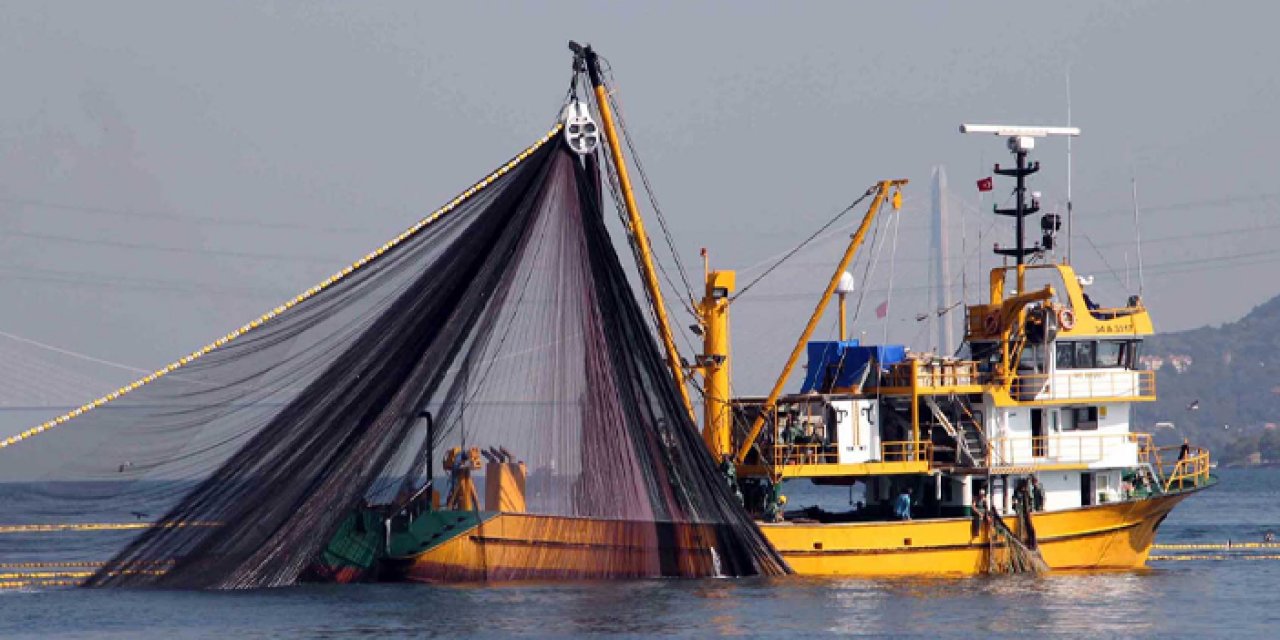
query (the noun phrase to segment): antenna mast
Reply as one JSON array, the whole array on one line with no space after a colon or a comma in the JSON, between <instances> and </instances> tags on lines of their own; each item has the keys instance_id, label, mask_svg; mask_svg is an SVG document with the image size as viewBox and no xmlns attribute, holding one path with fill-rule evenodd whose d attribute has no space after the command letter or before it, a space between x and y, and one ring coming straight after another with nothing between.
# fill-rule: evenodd
<instances>
[{"instance_id":1,"label":"antenna mast","mask_svg":"<svg viewBox=\"0 0 1280 640\"><path fill-rule=\"evenodd\" d=\"M1027 246L1025 239L1024 218L1039 211L1038 199L1033 197L1029 204L1026 200L1026 177L1039 171L1039 162L1027 163L1029 151L1035 147L1035 139L1052 136L1065 136L1072 137L1080 135L1080 129L1072 127L1050 127L1034 126L961 124L960 133L992 134L1008 138L1008 148L1015 155L1016 167L1011 169L1002 169L998 163L993 169L996 174L1013 177L1017 180L1014 192L1015 204L1014 208L1001 208L997 205L992 207L995 214L1015 217L1016 246L1012 249L996 248L995 254L1015 257L1017 269L1017 291L1020 295L1024 290L1024 276L1026 257L1052 247L1054 234L1060 226L1060 221L1055 214L1047 214L1042 221L1043 243Z\"/></svg>"},{"instance_id":2,"label":"antenna mast","mask_svg":"<svg viewBox=\"0 0 1280 640\"><path fill-rule=\"evenodd\" d=\"M1140 221L1139 217L1140 213L1138 201L1138 191L1136 173L1131 177L1132 187L1133 210L1135 238L1137 243L1137 262L1139 281L1139 297L1143 296L1144 288L1143 260Z\"/></svg>"},{"instance_id":3,"label":"antenna mast","mask_svg":"<svg viewBox=\"0 0 1280 640\"><path fill-rule=\"evenodd\" d=\"M1073 216L1072 181L1073 166L1072 155L1072 136L1067 136L1067 183L1066 187L1067 203L1067 249L1066 254L1068 264L1072 259L1072 220ZM1067 127L1071 127L1071 96L1070 67L1068 67L1066 74L1067 106Z\"/></svg>"}]
</instances>

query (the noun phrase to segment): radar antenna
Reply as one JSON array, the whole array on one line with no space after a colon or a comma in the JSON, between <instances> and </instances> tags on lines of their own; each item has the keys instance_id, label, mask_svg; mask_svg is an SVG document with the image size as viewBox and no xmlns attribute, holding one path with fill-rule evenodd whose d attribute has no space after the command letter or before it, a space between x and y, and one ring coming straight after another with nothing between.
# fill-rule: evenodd
<instances>
[{"instance_id":1,"label":"radar antenna","mask_svg":"<svg viewBox=\"0 0 1280 640\"><path fill-rule=\"evenodd\" d=\"M1054 136L1078 137L1082 131L1075 127L962 124L959 132L970 134L990 134L1007 137L1009 150L1016 156L1016 168L1002 169L998 163L994 167L994 173L1004 176L1011 176L1016 179L1014 208L992 207L995 214L1015 217L1016 245L1013 249L996 247L995 254L1014 257L1019 268L1023 265L1027 256L1053 248L1053 234L1060 229L1061 220L1057 214L1047 214L1042 221L1043 243L1027 246L1024 233L1024 218L1039 211L1039 194L1033 194L1029 204L1026 200L1026 177L1039 171L1039 162L1027 163L1028 152L1035 147L1035 138Z\"/></svg>"}]
</instances>

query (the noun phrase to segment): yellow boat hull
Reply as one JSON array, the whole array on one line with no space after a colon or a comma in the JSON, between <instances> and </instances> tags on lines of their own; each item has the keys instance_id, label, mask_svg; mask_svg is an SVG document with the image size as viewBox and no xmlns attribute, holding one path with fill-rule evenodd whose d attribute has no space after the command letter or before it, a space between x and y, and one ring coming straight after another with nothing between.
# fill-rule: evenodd
<instances>
[{"instance_id":1,"label":"yellow boat hull","mask_svg":"<svg viewBox=\"0 0 1280 640\"><path fill-rule=\"evenodd\" d=\"M966 517L940 520L835 524L761 524L761 529L798 575L840 576L975 575L986 571L992 554L1002 552L998 545L993 545L982 528ZM1160 522L1186 494L1175 494L1138 501L1109 504L1033 515L1042 559L1054 570L1130 570L1144 567ZM1015 518L1006 518L1007 524L1016 531Z\"/></svg>"},{"instance_id":2,"label":"yellow boat hull","mask_svg":"<svg viewBox=\"0 0 1280 640\"><path fill-rule=\"evenodd\" d=\"M408 558L393 559L390 563L393 579L433 582L528 579L585 579L715 575L715 559L708 549L715 544L714 527L701 525L667 525L656 528L652 522L507 513L498 513L432 549Z\"/></svg>"},{"instance_id":3,"label":"yellow boat hull","mask_svg":"<svg viewBox=\"0 0 1280 640\"><path fill-rule=\"evenodd\" d=\"M567 578L652 577L667 575L709 575L716 559L706 550L715 533L708 527L684 526L656 536L652 523L501 513L421 554L399 559L399 578L414 581L448 581ZM971 518L954 518L903 522L811 523L760 523L761 530L798 575L872 577L926 575L974 575L986 572L992 554L1002 551ZM1052 570L1130 570L1144 567L1160 523L1187 492L1140 500L1034 515L1041 555ZM1008 525L1016 530L1015 518L1007 518Z\"/></svg>"}]
</instances>

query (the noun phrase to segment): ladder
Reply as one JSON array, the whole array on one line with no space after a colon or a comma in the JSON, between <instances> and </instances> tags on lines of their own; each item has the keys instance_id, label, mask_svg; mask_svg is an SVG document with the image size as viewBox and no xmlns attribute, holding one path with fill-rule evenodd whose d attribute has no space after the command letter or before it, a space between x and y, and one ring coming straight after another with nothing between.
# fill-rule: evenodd
<instances>
[{"instance_id":1,"label":"ladder","mask_svg":"<svg viewBox=\"0 0 1280 640\"><path fill-rule=\"evenodd\" d=\"M953 402L959 405L967 416L968 420L962 420L958 426L952 423L934 397L924 395L923 399L937 421L948 435L955 440L957 448L957 464L975 467L985 466L985 448L980 427L965 404L953 398Z\"/></svg>"}]
</instances>

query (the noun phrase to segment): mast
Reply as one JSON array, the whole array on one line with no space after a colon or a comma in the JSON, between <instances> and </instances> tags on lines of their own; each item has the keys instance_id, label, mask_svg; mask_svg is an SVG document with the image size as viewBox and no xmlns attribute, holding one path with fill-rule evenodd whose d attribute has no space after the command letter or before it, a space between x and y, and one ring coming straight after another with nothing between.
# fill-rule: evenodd
<instances>
[{"instance_id":1,"label":"mast","mask_svg":"<svg viewBox=\"0 0 1280 640\"><path fill-rule=\"evenodd\" d=\"M669 324L647 234L634 195L631 182L610 106L608 93L600 71L598 56L589 45L581 46L571 42L569 47L584 61L596 98L604 133L628 214L628 224L639 259L643 279L654 314L658 331L666 353L666 358L682 400L691 418L696 420L691 401L685 382L685 376L679 353Z\"/></svg>"},{"instance_id":2,"label":"mast","mask_svg":"<svg viewBox=\"0 0 1280 640\"><path fill-rule=\"evenodd\" d=\"M1016 166L1012 169L1002 169L998 163L994 168L994 174L1015 177L1014 201L1016 205L1012 208L1001 208L997 205L993 205L993 212L998 215L1011 216L1015 218L1015 249L996 248L995 252L999 255L1014 257L1017 271L1017 293L1024 292L1025 266L1025 258L1039 251L1039 245L1026 247L1024 218L1039 211L1038 202L1032 201L1029 206L1025 199L1026 189L1026 177L1039 171L1039 162L1027 163L1028 151L1034 147L1034 137L1012 137L1009 141L1009 148L1015 154Z\"/></svg>"},{"instance_id":3,"label":"mast","mask_svg":"<svg viewBox=\"0 0 1280 640\"><path fill-rule=\"evenodd\" d=\"M933 276L936 280L931 290L931 297L935 302L933 313L933 321L937 324L938 340L937 346L941 354L948 355L953 352L953 337L951 324L947 319L947 314L952 307L948 215L946 199L947 181L945 167L939 165L934 167L932 188L934 217L933 223L932 258L937 261Z\"/></svg>"},{"instance_id":4,"label":"mast","mask_svg":"<svg viewBox=\"0 0 1280 640\"><path fill-rule=\"evenodd\" d=\"M731 361L729 326L730 295L735 288L737 274L733 271L710 271L706 249L703 249L705 290L704 297L697 305L703 336L703 353L697 357L697 364L703 375L704 414L703 437L708 450L718 462L733 455L731 439L732 418L730 369Z\"/></svg>"},{"instance_id":5,"label":"mast","mask_svg":"<svg viewBox=\"0 0 1280 640\"><path fill-rule=\"evenodd\" d=\"M1139 285L1138 286L1138 294L1140 299L1144 292L1144 285L1143 262L1140 220L1139 217L1138 192L1136 172L1131 179L1132 187L1133 213L1134 227L1135 237L1137 245L1137 264Z\"/></svg>"}]
</instances>

